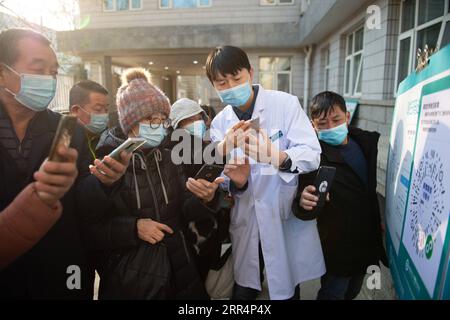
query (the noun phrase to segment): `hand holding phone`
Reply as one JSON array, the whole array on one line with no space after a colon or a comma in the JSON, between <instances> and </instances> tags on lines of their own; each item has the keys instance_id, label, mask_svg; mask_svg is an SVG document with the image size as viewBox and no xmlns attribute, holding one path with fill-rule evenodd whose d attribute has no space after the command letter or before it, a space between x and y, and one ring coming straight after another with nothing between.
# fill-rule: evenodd
<instances>
[{"instance_id":1,"label":"hand holding phone","mask_svg":"<svg viewBox=\"0 0 450 320\"><path fill-rule=\"evenodd\" d=\"M328 167L322 166L319 170L315 180L314 187L316 191L315 192L316 197L318 197L317 205L313 211L319 213L322 209L326 201L327 197L332 185L336 172L336 168L332 167Z\"/></svg>"},{"instance_id":2,"label":"hand holding phone","mask_svg":"<svg viewBox=\"0 0 450 320\"><path fill-rule=\"evenodd\" d=\"M224 167L223 166L215 165L209 165L205 164L199 171L196 175L194 179L197 180L203 179L211 183L215 181L218 177L220 177L223 171L224 171Z\"/></svg>"},{"instance_id":3,"label":"hand holding phone","mask_svg":"<svg viewBox=\"0 0 450 320\"><path fill-rule=\"evenodd\" d=\"M62 147L68 149L71 143L72 137L74 133L77 121L77 118L72 116L62 116L59 122L57 130L53 140L49 155L48 160L52 162L64 162L66 159L61 156L58 152L59 148Z\"/></svg>"},{"instance_id":4,"label":"hand holding phone","mask_svg":"<svg viewBox=\"0 0 450 320\"><path fill-rule=\"evenodd\" d=\"M52 207L67 193L74 183L78 173L76 162L77 162L78 154L76 150L71 148L66 148L65 146L61 146L54 152L65 162L51 161L47 160L41 165L40 170L34 173L35 184L35 188L38 196L43 202Z\"/></svg>"},{"instance_id":5,"label":"hand holding phone","mask_svg":"<svg viewBox=\"0 0 450 320\"><path fill-rule=\"evenodd\" d=\"M97 159L94 162L95 166L89 166L91 174L95 175L102 183L108 186L112 185L120 179L125 173L131 159L132 153L142 146L146 141L145 139L141 138L130 138L112 152L101 161Z\"/></svg>"},{"instance_id":6,"label":"hand holding phone","mask_svg":"<svg viewBox=\"0 0 450 320\"><path fill-rule=\"evenodd\" d=\"M129 138L123 143L109 154L108 156L113 159L117 161L120 161L120 156L122 152L125 152L130 154L134 152L144 145L146 141L144 138Z\"/></svg>"},{"instance_id":7,"label":"hand holding phone","mask_svg":"<svg viewBox=\"0 0 450 320\"><path fill-rule=\"evenodd\" d=\"M219 185L226 180L220 176L224 169L222 166L214 165L209 165L205 164L200 170L194 178L189 178L186 184L186 188L191 192L198 198L207 203L211 202L214 198Z\"/></svg>"},{"instance_id":8,"label":"hand holding phone","mask_svg":"<svg viewBox=\"0 0 450 320\"><path fill-rule=\"evenodd\" d=\"M259 117L251 120L249 120L250 128L254 130L259 131L260 127L260 119Z\"/></svg>"},{"instance_id":9,"label":"hand holding phone","mask_svg":"<svg viewBox=\"0 0 450 320\"><path fill-rule=\"evenodd\" d=\"M246 132L250 127L249 121L244 121L242 120L232 127L233 128L228 129L223 140L218 145L216 149L220 156L228 156L231 152L233 150L238 147L243 145L245 142L245 136Z\"/></svg>"},{"instance_id":10,"label":"hand holding phone","mask_svg":"<svg viewBox=\"0 0 450 320\"><path fill-rule=\"evenodd\" d=\"M296 213L297 217L303 220L312 220L316 218L320 213L327 199L329 200L329 194L336 172L336 168L332 167L320 167L314 183L314 185L309 186L304 189L302 193L300 201L300 205L303 209L307 211L306 216L300 213Z\"/></svg>"}]
</instances>

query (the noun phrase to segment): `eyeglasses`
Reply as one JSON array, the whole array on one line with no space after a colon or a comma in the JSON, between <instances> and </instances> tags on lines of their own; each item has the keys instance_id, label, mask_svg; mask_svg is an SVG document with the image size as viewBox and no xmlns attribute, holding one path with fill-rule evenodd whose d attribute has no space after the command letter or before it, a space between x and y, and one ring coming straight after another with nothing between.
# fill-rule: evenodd
<instances>
[{"instance_id":1,"label":"eyeglasses","mask_svg":"<svg viewBox=\"0 0 450 320\"><path fill-rule=\"evenodd\" d=\"M163 128L168 129L170 126L171 128L172 123L171 119L161 120L163 119L158 118L155 118L147 120L150 125L150 126L152 129L156 129L160 128L161 125L163 125Z\"/></svg>"}]
</instances>

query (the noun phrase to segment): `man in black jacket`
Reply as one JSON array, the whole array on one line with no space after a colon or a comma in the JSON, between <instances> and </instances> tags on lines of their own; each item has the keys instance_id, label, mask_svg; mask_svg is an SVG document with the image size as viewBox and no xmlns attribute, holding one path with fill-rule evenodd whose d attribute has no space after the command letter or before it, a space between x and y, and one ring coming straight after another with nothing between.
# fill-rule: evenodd
<instances>
[{"instance_id":1,"label":"man in black jacket","mask_svg":"<svg viewBox=\"0 0 450 320\"><path fill-rule=\"evenodd\" d=\"M379 134L375 132L369 132L354 128L349 128L350 115L347 111L345 101L340 95L330 92L323 92L313 99L311 110L312 122L318 134L322 149L321 166L329 166L337 168L336 175L326 205L317 217L319 231L322 243L326 264L327 272L321 279L321 288L318 295L318 300L352 300L358 295L362 287L365 275L369 266L378 265L380 260L387 266L387 260L385 250L383 246L379 205L376 191L377 183L377 159ZM318 198L313 184L317 171L300 177L299 194L294 202L293 209L295 215L302 220L311 220L315 218L310 212L317 206Z\"/></svg>"},{"instance_id":2,"label":"man in black jacket","mask_svg":"<svg viewBox=\"0 0 450 320\"><path fill-rule=\"evenodd\" d=\"M33 173L37 171L46 159L61 116L47 109L55 94L58 62L49 40L39 33L26 29L10 29L0 33L0 211L7 207L24 187L33 181ZM72 147L77 150L69 150L73 155L60 163L44 162L62 170L78 173L78 177L74 184L61 200L63 211L60 219L33 248L0 272L0 299L90 299L93 294L93 273L88 263L80 232L80 200L87 202L97 202L100 197L107 197L110 188L124 174L130 157L123 155L122 162L106 159L107 166L96 160L94 166L90 166L90 159L84 156L89 154L81 127L77 127L72 142ZM62 185L67 178L62 175L48 182L53 185L45 192L52 193ZM77 151L80 156L75 166Z\"/></svg>"},{"instance_id":3,"label":"man in black jacket","mask_svg":"<svg viewBox=\"0 0 450 320\"><path fill-rule=\"evenodd\" d=\"M84 80L75 84L71 89L69 95L70 113L77 118L79 124L85 128L85 135L91 159L93 161L98 158L95 152L98 143L100 139L101 134L107 129L109 120L108 109L109 104L108 99L109 91L100 84L90 80Z\"/></svg>"}]
</instances>

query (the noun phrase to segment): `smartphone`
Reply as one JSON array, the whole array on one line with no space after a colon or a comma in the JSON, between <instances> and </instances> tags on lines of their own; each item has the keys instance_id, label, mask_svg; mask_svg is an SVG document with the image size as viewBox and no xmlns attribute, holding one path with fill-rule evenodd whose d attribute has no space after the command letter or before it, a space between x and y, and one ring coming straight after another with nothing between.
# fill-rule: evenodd
<instances>
[{"instance_id":1,"label":"smartphone","mask_svg":"<svg viewBox=\"0 0 450 320\"><path fill-rule=\"evenodd\" d=\"M72 137L74 133L77 122L77 118L73 116L64 115L60 119L57 130L52 143L48 159L51 161L59 162L63 162L66 160L59 156L57 152L58 148L62 146L68 148L69 148L71 143Z\"/></svg>"},{"instance_id":2,"label":"smartphone","mask_svg":"<svg viewBox=\"0 0 450 320\"><path fill-rule=\"evenodd\" d=\"M205 164L199 171L196 175L194 179L199 180L197 179L202 179L212 183L213 182L219 177L220 177L223 171L224 171L224 167L219 165L209 165Z\"/></svg>"},{"instance_id":3,"label":"smartphone","mask_svg":"<svg viewBox=\"0 0 450 320\"><path fill-rule=\"evenodd\" d=\"M128 153L132 153L138 149L145 144L146 140L142 138L129 138L123 143L109 154L108 156L118 161L120 161L120 156L123 151L127 152Z\"/></svg>"},{"instance_id":4,"label":"smartphone","mask_svg":"<svg viewBox=\"0 0 450 320\"><path fill-rule=\"evenodd\" d=\"M316 215L320 213L326 201L327 195L330 191L336 172L336 168L323 166L320 167L315 180L314 185L316 189L316 196L320 197L316 208L310 213Z\"/></svg>"}]
</instances>

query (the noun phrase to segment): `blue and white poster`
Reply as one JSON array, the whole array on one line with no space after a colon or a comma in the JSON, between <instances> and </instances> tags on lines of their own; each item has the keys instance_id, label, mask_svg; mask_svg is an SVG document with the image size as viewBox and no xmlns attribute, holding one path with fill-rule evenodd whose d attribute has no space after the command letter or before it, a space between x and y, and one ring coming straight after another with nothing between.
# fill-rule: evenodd
<instances>
[{"instance_id":1,"label":"blue and white poster","mask_svg":"<svg viewBox=\"0 0 450 320\"><path fill-rule=\"evenodd\" d=\"M450 45L432 56L428 66L421 73L414 73L401 83L397 98L390 139L390 149L388 163L386 199L387 249L392 274L399 299L449 299L449 233L448 222L450 210Z\"/></svg>"}]
</instances>

